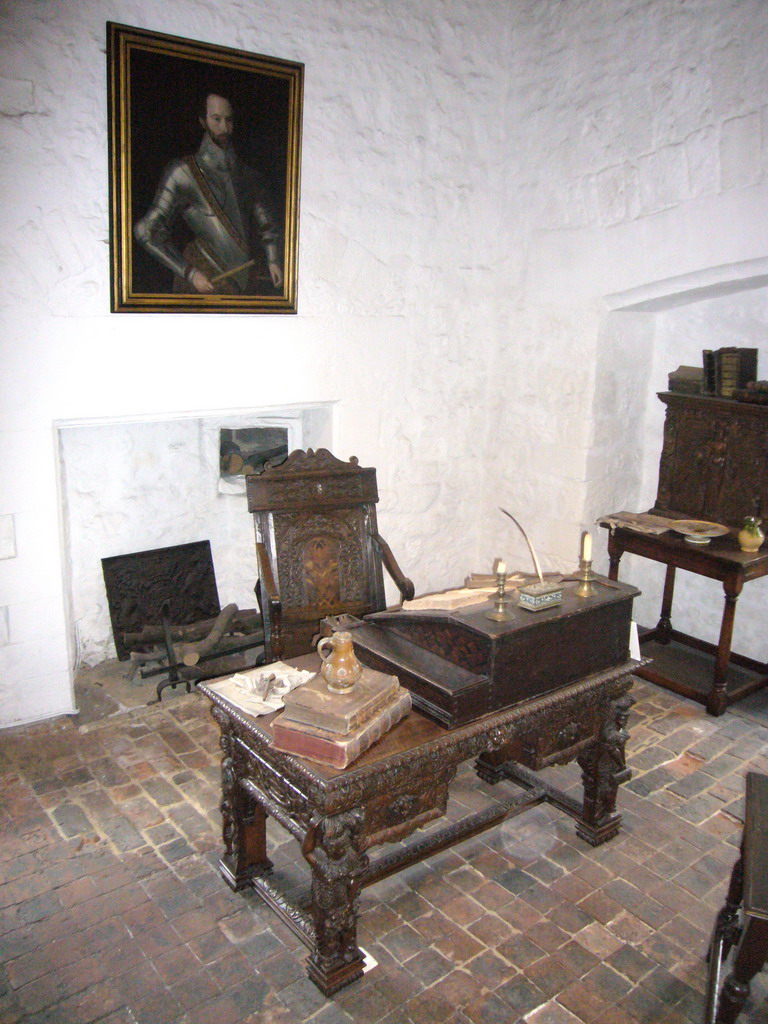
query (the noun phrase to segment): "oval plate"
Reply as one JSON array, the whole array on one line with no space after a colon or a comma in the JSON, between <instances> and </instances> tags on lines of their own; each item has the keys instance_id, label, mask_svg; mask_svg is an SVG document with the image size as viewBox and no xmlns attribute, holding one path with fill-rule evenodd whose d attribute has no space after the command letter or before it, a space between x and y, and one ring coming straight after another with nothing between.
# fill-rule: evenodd
<instances>
[{"instance_id":1,"label":"oval plate","mask_svg":"<svg viewBox=\"0 0 768 1024\"><path fill-rule=\"evenodd\" d=\"M676 532L683 534L686 540L691 543L708 544L713 537L722 536L729 533L729 528L723 525L707 521L691 520L681 520L676 522L672 529Z\"/></svg>"}]
</instances>

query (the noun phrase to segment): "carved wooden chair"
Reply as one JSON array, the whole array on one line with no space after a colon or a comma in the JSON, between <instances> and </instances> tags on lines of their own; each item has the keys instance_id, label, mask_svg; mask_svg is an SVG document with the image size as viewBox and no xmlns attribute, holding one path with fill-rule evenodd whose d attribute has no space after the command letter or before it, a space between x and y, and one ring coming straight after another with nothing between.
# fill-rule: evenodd
<instances>
[{"instance_id":1,"label":"carved wooden chair","mask_svg":"<svg viewBox=\"0 0 768 1024\"><path fill-rule=\"evenodd\" d=\"M295 450L280 465L265 468L261 473L247 477L248 509L254 514L259 577L257 592L263 618L267 662L311 652L323 617L345 613L359 616L386 608L382 564L393 579L404 599L413 599L414 584L403 575L388 545L378 533L375 504L378 500L375 468L361 468L354 456L347 463L336 459L328 450Z\"/></svg>"}]
</instances>

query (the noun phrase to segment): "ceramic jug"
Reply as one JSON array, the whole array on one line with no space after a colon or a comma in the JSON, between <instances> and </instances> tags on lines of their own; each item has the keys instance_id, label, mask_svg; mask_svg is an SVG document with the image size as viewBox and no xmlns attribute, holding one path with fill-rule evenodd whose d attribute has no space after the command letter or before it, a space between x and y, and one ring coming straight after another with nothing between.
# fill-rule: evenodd
<instances>
[{"instance_id":1,"label":"ceramic jug","mask_svg":"<svg viewBox=\"0 0 768 1024\"><path fill-rule=\"evenodd\" d=\"M742 551L749 552L755 552L760 548L764 540L765 535L761 527L762 520L758 517L750 516L744 519L743 525L738 534L739 545Z\"/></svg>"},{"instance_id":2,"label":"ceramic jug","mask_svg":"<svg viewBox=\"0 0 768 1024\"><path fill-rule=\"evenodd\" d=\"M317 650L323 662L321 669L321 676L325 680L328 690L337 693L349 692L362 675L363 669L354 652L351 633L343 631L321 639L317 645Z\"/></svg>"}]
</instances>

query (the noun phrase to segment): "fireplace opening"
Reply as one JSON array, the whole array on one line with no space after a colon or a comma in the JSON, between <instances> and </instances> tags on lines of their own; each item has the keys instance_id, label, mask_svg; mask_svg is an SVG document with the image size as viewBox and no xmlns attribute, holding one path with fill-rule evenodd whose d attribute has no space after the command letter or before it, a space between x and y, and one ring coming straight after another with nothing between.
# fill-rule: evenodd
<instances>
[{"instance_id":1,"label":"fireplace opening","mask_svg":"<svg viewBox=\"0 0 768 1024\"><path fill-rule=\"evenodd\" d=\"M71 675L77 707L107 699L118 710L149 702L155 695L156 680L142 680L136 664L117 659L101 559L204 541L209 542L221 601L247 610L255 607L256 566L252 518L247 509L244 474L296 448L333 447L333 402L282 408L205 412L161 418L57 422L63 563ZM224 446L229 457L225 471Z\"/></svg>"}]
</instances>

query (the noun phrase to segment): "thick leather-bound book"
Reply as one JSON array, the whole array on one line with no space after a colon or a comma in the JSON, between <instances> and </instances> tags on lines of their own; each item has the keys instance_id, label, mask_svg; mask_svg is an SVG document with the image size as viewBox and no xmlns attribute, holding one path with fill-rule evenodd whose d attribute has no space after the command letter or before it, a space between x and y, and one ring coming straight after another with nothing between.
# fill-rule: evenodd
<instances>
[{"instance_id":1,"label":"thick leather-bound book","mask_svg":"<svg viewBox=\"0 0 768 1024\"><path fill-rule=\"evenodd\" d=\"M359 727L346 735L342 735L298 722L285 722L283 713L271 723L272 740L271 744L275 749L302 757L338 769L346 768L408 714L411 708L411 694L401 687L393 700Z\"/></svg>"},{"instance_id":2,"label":"thick leather-bound book","mask_svg":"<svg viewBox=\"0 0 768 1024\"><path fill-rule=\"evenodd\" d=\"M703 360L703 379L704 377L703 390L703 394L713 395L717 395L717 385L716 358L713 350L705 349L702 354Z\"/></svg>"},{"instance_id":3,"label":"thick leather-bound book","mask_svg":"<svg viewBox=\"0 0 768 1024\"><path fill-rule=\"evenodd\" d=\"M362 675L348 693L335 693L329 690L325 681L319 673L302 686L298 687L284 697L284 713L279 720L285 725L299 723L345 735L360 727L381 710L389 706L398 693L400 686L397 676L365 668Z\"/></svg>"},{"instance_id":4,"label":"thick leather-bound book","mask_svg":"<svg viewBox=\"0 0 768 1024\"><path fill-rule=\"evenodd\" d=\"M693 394L702 394L705 390L705 368L685 365L681 365L676 369L668 374L668 391Z\"/></svg>"},{"instance_id":5,"label":"thick leather-bound book","mask_svg":"<svg viewBox=\"0 0 768 1024\"><path fill-rule=\"evenodd\" d=\"M718 349L715 353L715 367L717 387L717 393L724 397L732 397L736 390L745 387L747 383L756 379L758 350L753 348L725 347Z\"/></svg>"}]
</instances>

